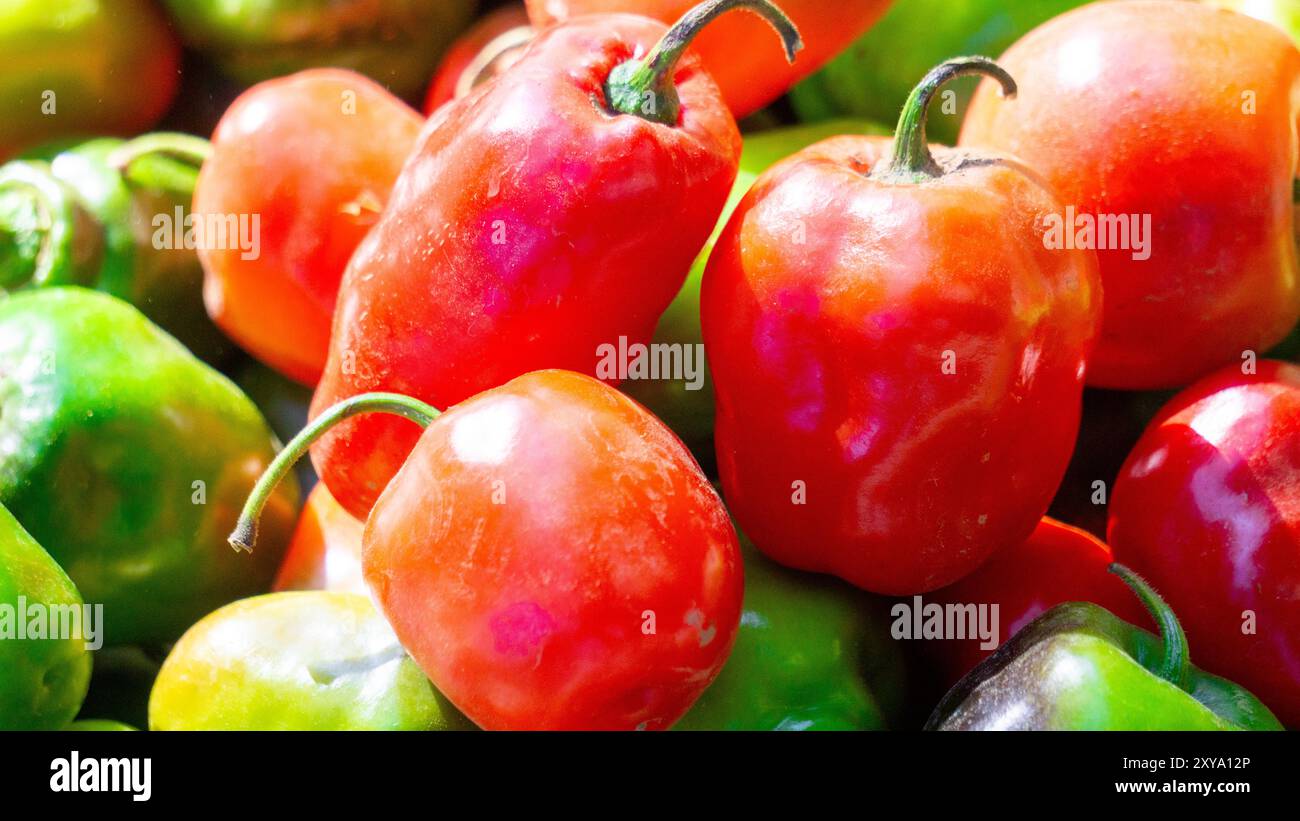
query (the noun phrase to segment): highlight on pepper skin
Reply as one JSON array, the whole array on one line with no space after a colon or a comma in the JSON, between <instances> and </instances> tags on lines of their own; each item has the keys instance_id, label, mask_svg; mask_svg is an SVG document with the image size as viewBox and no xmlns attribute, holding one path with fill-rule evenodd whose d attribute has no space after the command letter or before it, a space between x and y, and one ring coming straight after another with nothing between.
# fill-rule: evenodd
<instances>
[{"instance_id":1,"label":"highlight on pepper skin","mask_svg":"<svg viewBox=\"0 0 1300 821\"><path fill-rule=\"evenodd\" d=\"M0 730L873 730L1300 730L1300 193L1300 5L1286 0L569 0L18 0L0 7L0 669Z\"/></svg>"}]
</instances>

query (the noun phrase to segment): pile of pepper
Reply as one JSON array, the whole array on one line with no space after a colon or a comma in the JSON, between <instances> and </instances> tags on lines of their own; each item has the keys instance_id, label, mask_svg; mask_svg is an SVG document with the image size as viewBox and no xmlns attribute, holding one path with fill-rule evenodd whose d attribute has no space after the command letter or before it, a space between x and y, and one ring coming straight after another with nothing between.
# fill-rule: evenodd
<instances>
[{"instance_id":1,"label":"pile of pepper","mask_svg":"<svg viewBox=\"0 0 1300 821\"><path fill-rule=\"evenodd\" d=\"M1300 726L1300 296L1297 129L1300 125L1300 4L1170 0L571 0L18 1L0 10L0 729L1275 729Z\"/></svg>"}]
</instances>

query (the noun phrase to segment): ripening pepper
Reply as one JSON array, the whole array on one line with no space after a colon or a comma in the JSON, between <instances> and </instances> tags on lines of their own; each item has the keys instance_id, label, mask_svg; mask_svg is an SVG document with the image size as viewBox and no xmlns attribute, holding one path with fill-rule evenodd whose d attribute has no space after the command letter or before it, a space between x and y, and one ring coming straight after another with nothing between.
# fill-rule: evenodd
<instances>
[{"instance_id":1,"label":"ripening pepper","mask_svg":"<svg viewBox=\"0 0 1300 821\"><path fill-rule=\"evenodd\" d=\"M254 404L224 377L203 364L126 302L76 286L26 290L0 302L0 500L68 573L88 601L103 605L105 644L173 641L197 618L226 602L268 589L285 545L297 504L297 483L291 480L274 496L266 550L252 559L233 554L223 540L243 499L276 453L277 443Z\"/></svg>"},{"instance_id":2,"label":"ripening pepper","mask_svg":"<svg viewBox=\"0 0 1300 821\"><path fill-rule=\"evenodd\" d=\"M274 590L330 590L366 594L368 590L362 575L362 549L364 524L341 507L322 482L312 489L304 505L284 559L275 579Z\"/></svg>"},{"instance_id":3,"label":"ripening pepper","mask_svg":"<svg viewBox=\"0 0 1300 821\"><path fill-rule=\"evenodd\" d=\"M441 696L401 647L391 629L364 595L342 592L308 591L269 594L231 603L203 618L182 636L164 662L149 698L150 730L425 730L472 729L472 725Z\"/></svg>"},{"instance_id":4,"label":"ripening pepper","mask_svg":"<svg viewBox=\"0 0 1300 821\"><path fill-rule=\"evenodd\" d=\"M250 242L221 241L218 231L205 230L197 248L205 274L204 297L212 320L253 356L301 383L314 386L325 363L339 282L350 257L378 218L424 120L417 113L374 82L355 72L337 69L312 69L261 83L242 94L224 114L213 135L210 151L190 150L189 161L201 165L193 197L193 218L202 226L218 226L228 218L247 223Z\"/></svg>"},{"instance_id":5,"label":"ripening pepper","mask_svg":"<svg viewBox=\"0 0 1300 821\"><path fill-rule=\"evenodd\" d=\"M0 287L6 290L57 285L79 285L99 290L130 302L205 361L215 365L227 358L233 347L207 318L202 299L203 273L193 248L184 244L184 222L195 183L194 170L166 156L157 156L131 163L129 170L118 167L117 159L125 141L114 138L98 138L84 142L39 149L0 167ZM147 140L161 139L165 135L148 135ZM194 139L176 134L175 139Z\"/></svg>"},{"instance_id":6,"label":"ripening pepper","mask_svg":"<svg viewBox=\"0 0 1300 821\"><path fill-rule=\"evenodd\" d=\"M22 147L43 143L54 138L90 134L133 134L150 128L169 107L178 85L180 48L162 16L148 0L9 0L0 7L0 52L4 64L0 76L0 160L6 159Z\"/></svg>"},{"instance_id":7,"label":"ripening pepper","mask_svg":"<svg viewBox=\"0 0 1300 821\"><path fill-rule=\"evenodd\" d=\"M652 343L681 346L683 350L701 351L703 343L700 315L700 289L705 268L717 240L734 210L761 173L779 161L799 150L828 137L845 133L886 134L884 127L860 121L834 121L762 132L745 137L735 183L713 233L695 260L686 281L658 322ZM712 380L702 355L693 360L702 373L698 383L685 379L630 380L621 385L625 393L645 405L680 436L704 466L713 464L714 393Z\"/></svg>"},{"instance_id":8,"label":"ripening pepper","mask_svg":"<svg viewBox=\"0 0 1300 821\"><path fill-rule=\"evenodd\" d=\"M1142 601L1160 630L1160 637L1127 623L1096 604L1075 602L1059 605L1028 625L954 687L937 706L925 729L945 730L1282 730L1274 715L1248 691L1230 681L1205 673L1189 663L1187 640L1172 609L1141 578L1121 565L1111 565Z\"/></svg>"},{"instance_id":9,"label":"ripening pepper","mask_svg":"<svg viewBox=\"0 0 1300 821\"><path fill-rule=\"evenodd\" d=\"M628 15L592 15L552 27L504 75L440 110L427 122L389 198L388 206L352 256L341 284L326 367L313 401L314 414L368 390L399 392L444 408L533 370L556 367L595 375L602 346L646 342L712 230L734 180L740 148L740 134L715 85L686 46L717 14L746 6L738 0L710 0L669 30L654 20ZM398 419L373 415L344 421L313 448L313 463L337 500L358 518L364 517L418 440L418 430ZM798 34L775 6L762 0L754 9L777 24L789 57L798 49Z\"/></svg>"},{"instance_id":10,"label":"ripening pepper","mask_svg":"<svg viewBox=\"0 0 1300 821\"><path fill-rule=\"evenodd\" d=\"M529 24L529 19L522 2L513 2L495 10L476 21L448 50L436 70L425 98L423 109L426 115L431 115L443 104L467 95L473 88L500 73L515 62L525 46L535 37L536 32Z\"/></svg>"},{"instance_id":11,"label":"ripening pepper","mask_svg":"<svg viewBox=\"0 0 1300 821\"><path fill-rule=\"evenodd\" d=\"M735 645L720 674L674 729L685 730L874 730L896 728L904 691L904 668L897 643L893 642L876 601L869 595L835 579L792 571L765 558L742 536L745 582L744 603Z\"/></svg>"},{"instance_id":12,"label":"ripening pepper","mask_svg":"<svg viewBox=\"0 0 1300 821\"><path fill-rule=\"evenodd\" d=\"M760 20L737 15L702 34L692 46L721 89L727 103L737 119L748 116L777 99L802 78L815 71L878 20L890 4L890 0L781 0L780 5L803 34L807 47L797 60L785 64L763 46L766 33ZM591 13L636 13L670 24L690 10L697 0L568 0L559 4L550 0L526 0L532 22L539 28Z\"/></svg>"},{"instance_id":13,"label":"ripening pepper","mask_svg":"<svg viewBox=\"0 0 1300 821\"><path fill-rule=\"evenodd\" d=\"M46 632L38 639L27 632L30 620L26 611L33 605L43 609L47 622L54 608L81 608L84 602L73 582L46 551L31 537L5 507L0 504L0 730L33 729L59 729L75 716L87 691L91 669L91 656L86 647L88 636L62 636L55 638Z\"/></svg>"},{"instance_id":14,"label":"ripening pepper","mask_svg":"<svg viewBox=\"0 0 1300 821\"><path fill-rule=\"evenodd\" d=\"M968 54L999 55L1022 35L1056 15L1083 4L1086 0L895 0L882 19L842 53L791 91L791 101L801 120L818 121L834 117L857 116L883 122L892 122L907 99L917 78L942 61ZM978 82L972 78L956 81L945 90L927 125L931 139L948 145L955 142L966 108Z\"/></svg>"},{"instance_id":15,"label":"ripening pepper","mask_svg":"<svg viewBox=\"0 0 1300 821\"><path fill-rule=\"evenodd\" d=\"M248 85L313 67L333 67L353 69L388 87L396 95L409 98L422 90L443 51L472 19L476 0L237 0L165 0L186 44L214 60L224 71Z\"/></svg>"},{"instance_id":16,"label":"ripening pepper","mask_svg":"<svg viewBox=\"0 0 1300 821\"><path fill-rule=\"evenodd\" d=\"M976 71L993 75L1012 93L1015 81L984 57L945 62L924 78L904 109L895 139L845 136L818 143L766 171L737 208L711 256L701 291L702 322L717 401L716 451L725 498L740 527L765 554L790 567L833 574L874 592L906 596L936 589L974 570L996 550L1027 538L1047 509L1068 462L1078 428L1085 365L1096 331L1100 305L1095 256L1088 251L1047 249L1039 225L1061 204L1033 173L1006 156L929 149L925 139L925 113L940 87L951 77Z\"/></svg>"},{"instance_id":17,"label":"ripening pepper","mask_svg":"<svg viewBox=\"0 0 1300 821\"><path fill-rule=\"evenodd\" d=\"M1027 163L1055 189L1068 209L1055 217L1055 245L1096 248L1105 292L1101 335L1088 369L1088 385L1129 390L1181 387L1251 351L1262 353L1288 335L1300 316L1300 273L1295 236L1296 127L1300 112L1300 51L1279 29L1239 13L1176 0L1092 3L1047 22L1017 42L1003 56L1004 67L1025 79L1016 101L998 100L994 88L984 83L973 98L959 141L961 147L1006 152Z\"/></svg>"}]
</instances>

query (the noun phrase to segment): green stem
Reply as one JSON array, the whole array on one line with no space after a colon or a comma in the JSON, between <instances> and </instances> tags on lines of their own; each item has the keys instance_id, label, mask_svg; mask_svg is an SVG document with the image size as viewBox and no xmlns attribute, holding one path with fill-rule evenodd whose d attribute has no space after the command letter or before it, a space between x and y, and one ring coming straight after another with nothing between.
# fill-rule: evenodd
<instances>
[{"instance_id":1,"label":"green stem","mask_svg":"<svg viewBox=\"0 0 1300 821\"><path fill-rule=\"evenodd\" d=\"M119 171L127 182L134 187L166 191L185 197L192 196L199 168L212 154L211 142L202 138L177 132L158 132L137 137L116 148L108 158L109 165Z\"/></svg>"},{"instance_id":2,"label":"green stem","mask_svg":"<svg viewBox=\"0 0 1300 821\"><path fill-rule=\"evenodd\" d=\"M926 125L929 109L934 97L942 86L959 77L972 74L986 75L999 81L1004 97L1015 97L1018 88L1013 78L992 60L981 56L969 56L948 60L931 70L914 89L903 107L895 133L892 157L888 164L880 166L872 175L876 179L898 182L921 182L943 175L930 150L926 134Z\"/></svg>"},{"instance_id":3,"label":"green stem","mask_svg":"<svg viewBox=\"0 0 1300 821\"><path fill-rule=\"evenodd\" d=\"M1159 628L1163 646L1162 660L1158 675L1182 689L1186 689L1190 664L1188 644L1183 630L1172 609L1141 576L1122 564L1112 563L1108 568L1110 572L1120 577L1142 602Z\"/></svg>"},{"instance_id":4,"label":"green stem","mask_svg":"<svg viewBox=\"0 0 1300 821\"><path fill-rule=\"evenodd\" d=\"M410 420L426 428L441 414L437 409L419 400L401 394L387 393L365 393L342 401L329 408L291 440L271 463L255 485L228 540L233 549L251 553L257 539L257 523L263 508L281 479L308 450L313 443L337 423L358 414L374 412L390 413Z\"/></svg>"},{"instance_id":5,"label":"green stem","mask_svg":"<svg viewBox=\"0 0 1300 821\"><path fill-rule=\"evenodd\" d=\"M0 217L6 237L2 250L4 258L0 265L0 288L14 288L26 285L81 284L74 247L76 230L84 220L72 192L51 173L48 164L37 161L13 161L0 168L0 196L11 198Z\"/></svg>"},{"instance_id":6,"label":"green stem","mask_svg":"<svg viewBox=\"0 0 1300 821\"><path fill-rule=\"evenodd\" d=\"M676 124L680 111L680 102L674 80L676 64L700 31L720 15L733 10L744 9L759 15L773 27L781 38L788 59L791 63L804 44L797 28L786 14L769 0L706 0L690 10L671 27L644 58L629 60L613 68L606 83L606 97L608 106L616 112L635 115L667 125Z\"/></svg>"}]
</instances>

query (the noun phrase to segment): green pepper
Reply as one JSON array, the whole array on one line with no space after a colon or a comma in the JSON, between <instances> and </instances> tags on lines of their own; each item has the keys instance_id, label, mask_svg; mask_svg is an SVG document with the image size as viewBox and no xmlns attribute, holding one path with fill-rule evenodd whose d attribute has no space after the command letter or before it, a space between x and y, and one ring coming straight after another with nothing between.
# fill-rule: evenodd
<instances>
[{"instance_id":1,"label":"green pepper","mask_svg":"<svg viewBox=\"0 0 1300 821\"><path fill-rule=\"evenodd\" d=\"M165 20L149 0L10 0L0 5L0 48L5 68L0 74L0 160L8 157L23 146L37 144L62 136L98 133L131 134L147 129L166 111L176 91L179 73L180 50Z\"/></svg>"},{"instance_id":2,"label":"green pepper","mask_svg":"<svg viewBox=\"0 0 1300 821\"><path fill-rule=\"evenodd\" d=\"M82 609L83 601L75 585L47 552L23 528L6 507L0 506L0 729L59 729L75 716L86 693L91 671L91 657L88 651L89 626L78 619L80 636L65 630L50 630L51 617L57 613L70 615L70 608ZM38 618L45 625L36 632Z\"/></svg>"},{"instance_id":3,"label":"green pepper","mask_svg":"<svg viewBox=\"0 0 1300 821\"><path fill-rule=\"evenodd\" d=\"M118 721L105 719L87 719L73 722L63 729L70 731L137 731L135 727Z\"/></svg>"},{"instance_id":4,"label":"green pepper","mask_svg":"<svg viewBox=\"0 0 1300 821\"><path fill-rule=\"evenodd\" d=\"M677 434L707 469L713 462L714 395L712 382L702 356L695 353L704 350L700 318L700 289L705 268L714 246L731 215L761 173L784 158L818 141L841 134L887 134L888 130L878 125L857 121L835 121L758 133L746 137L735 183L714 232L697 257L681 290L660 319L653 338L654 343L678 346L701 368L700 377L694 384L688 379L668 379L629 381L621 385L624 392L647 407Z\"/></svg>"},{"instance_id":5,"label":"green pepper","mask_svg":"<svg viewBox=\"0 0 1300 821\"><path fill-rule=\"evenodd\" d=\"M1178 730L1283 729L1275 717L1257 698L1240 686L1190 665L1186 638L1173 611L1146 582L1129 569L1117 564L1111 566L1143 602L1162 631L1159 638L1126 622L1093 603L1060 604L1033 621L953 687L932 715L926 729L951 730Z\"/></svg>"},{"instance_id":6,"label":"green pepper","mask_svg":"<svg viewBox=\"0 0 1300 821\"><path fill-rule=\"evenodd\" d=\"M227 74L249 84L311 67L330 66L354 69L386 85L394 94L408 98L424 91L444 50L472 21L476 0L211 0L165 0L186 44L212 58Z\"/></svg>"},{"instance_id":7,"label":"green pepper","mask_svg":"<svg viewBox=\"0 0 1300 821\"><path fill-rule=\"evenodd\" d=\"M934 66L954 57L974 54L995 57L1036 26L1064 12L1084 4L1088 0L896 0L881 21L843 53L791 91L791 101L799 117L806 121L818 121L839 116L856 116L884 122L894 122L917 81ZM932 140L949 144L954 143L970 98L978 82L975 77L949 83L929 114L926 127Z\"/></svg>"},{"instance_id":8,"label":"green pepper","mask_svg":"<svg viewBox=\"0 0 1300 821\"><path fill-rule=\"evenodd\" d=\"M206 617L183 636L164 663L150 697L149 725L152 730L420 730L469 729L473 727L431 684L398 643L391 629L365 596L351 592L305 591L276 593L232 603Z\"/></svg>"},{"instance_id":9,"label":"green pepper","mask_svg":"<svg viewBox=\"0 0 1300 821\"><path fill-rule=\"evenodd\" d=\"M49 146L0 167L0 286L10 291L25 287L72 284L95 288L130 302L206 361L217 364L234 349L207 316L202 299L203 272L194 249L184 247L185 225L197 172L193 167L163 155L145 156L132 164L130 179L115 166L113 157L124 141L113 138L100 138L76 144ZM177 136L206 149L206 141L182 135L151 135L156 138Z\"/></svg>"},{"instance_id":10,"label":"green pepper","mask_svg":"<svg viewBox=\"0 0 1300 821\"><path fill-rule=\"evenodd\" d=\"M67 571L88 601L103 605L105 644L171 642L198 618L223 603L268 589L288 541L298 502L297 483L291 479L276 496L273 517L263 520L268 536L251 556L233 552L224 541L254 483L274 457L279 444L251 401L223 376L202 363L130 305L112 297L79 287L52 287L25 291L0 301L0 479L0 500Z\"/></svg>"},{"instance_id":11,"label":"green pepper","mask_svg":"<svg viewBox=\"0 0 1300 821\"><path fill-rule=\"evenodd\" d=\"M742 536L745 588L741 622L733 649L721 673L674 729L691 730L875 730L898 726L904 691L904 664L896 642L892 641L875 598L836 579L790 570L764 557Z\"/></svg>"}]
</instances>

